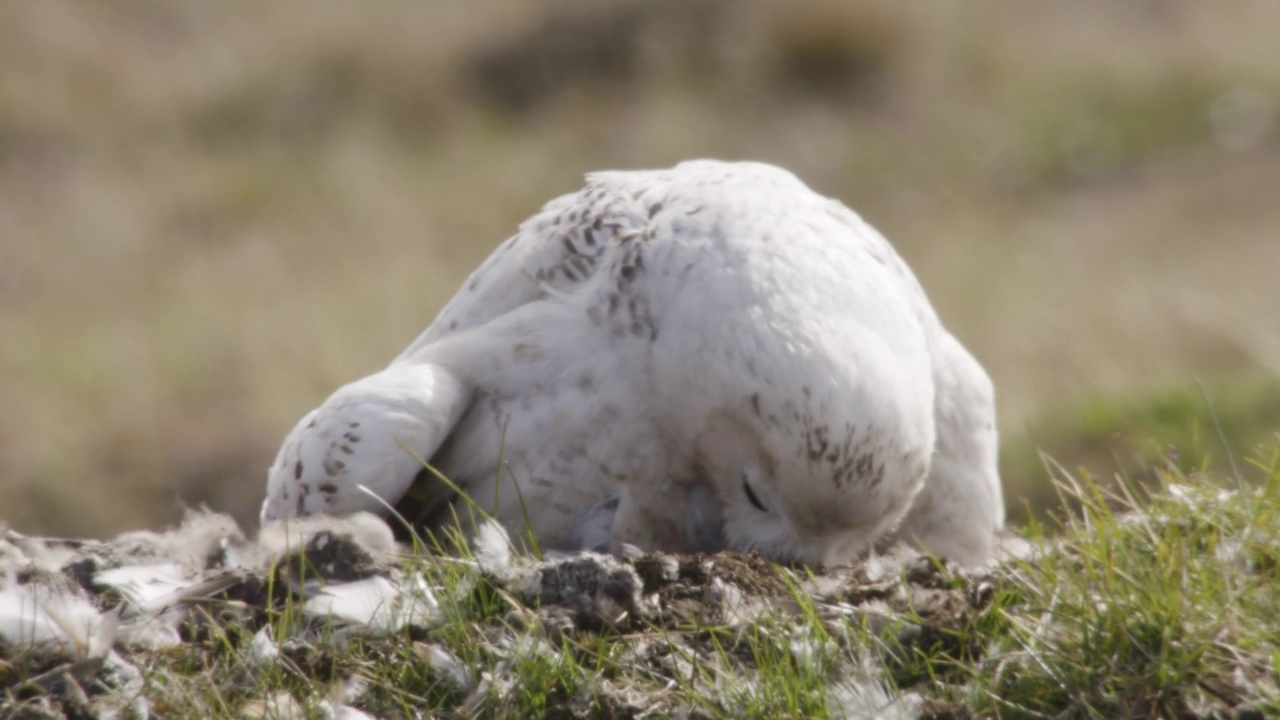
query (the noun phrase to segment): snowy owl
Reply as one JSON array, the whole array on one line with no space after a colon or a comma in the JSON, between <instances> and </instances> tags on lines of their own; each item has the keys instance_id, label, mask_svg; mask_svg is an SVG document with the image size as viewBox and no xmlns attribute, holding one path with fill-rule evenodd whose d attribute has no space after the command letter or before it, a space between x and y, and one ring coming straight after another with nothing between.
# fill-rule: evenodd
<instances>
[{"instance_id":1,"label":"snowy owl","mask_svg":"<svg viewBox=\"0 0 1280 720\"><path fill-rule=\"evenodd\" d=\"M966 565L990 559L1003 518L992 383L977 361L944 329L915 277L885 238L844 205L815 193L789 172L766 164L691 161L666 170L593 172L581 191L551 201L490 256L425 331L388 368L340 388L290 432L268 474L263 523L304 515L387 511L361 485L429 529L481 507L517 538L533 536L542 548L620 550L624 544L672 552L755 551L775 560L821 565L849 564L879 546L902 539ZM454 486L424 470L426 460Z\"/></svg>"}]
</instances>

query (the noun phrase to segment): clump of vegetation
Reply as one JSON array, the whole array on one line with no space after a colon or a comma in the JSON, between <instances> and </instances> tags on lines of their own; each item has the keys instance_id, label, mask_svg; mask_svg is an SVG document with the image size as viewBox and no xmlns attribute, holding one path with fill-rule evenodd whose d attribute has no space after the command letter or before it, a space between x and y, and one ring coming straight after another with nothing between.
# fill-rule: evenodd
<instances>
[{"instance_id":1,"label":"clump of vegetation","mask_svg":"<svg viewBox=\"0 0 1280 720\"><path fill-rule=\"evenodd\" d=\"M1276 654L1280 645L1269 618L1280 597L1277 548L1280 535L1280 455L1274 447L1251 463L1248 476L1262 475L1260 484L1236 475L1224 484L1203 476L1160 471L1158 488L1139 489L1125 482L1104 490L1090 478L1061 474L1058 485L1074 508L1066 517L1055 541L1034 524L1028 531L1033 543L1045 549L1032 560L1003 567L996 647L973 678L969 700L1009 717L1174 717L1269 716L1278 710Z\"/></svg>"}]
</instances>

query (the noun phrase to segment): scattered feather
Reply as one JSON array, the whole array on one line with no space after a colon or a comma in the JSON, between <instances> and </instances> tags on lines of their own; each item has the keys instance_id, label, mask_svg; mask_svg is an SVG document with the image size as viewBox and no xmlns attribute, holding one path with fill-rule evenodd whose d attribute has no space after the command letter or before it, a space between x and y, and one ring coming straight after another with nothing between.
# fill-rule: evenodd
<instances>
[{"instance_id":1,"label":"scattered feather","mask_svg":"<svg viewBox=\"0 0 1280 720\"><path fill-rule=\"evenodd\" d=\"M307 714L302 705L289 693L282 691L278 691L269 694L260 699L251 701L242 707L239 712L240 716L249 720L306 720Z\"/></svg>"},{"instance_id":2,"label":"scattered feather","mask_svg":"<svg viewBox=\"0 0 1280 720\"><path fill-rule=\"evenodd\" d=\"M475 687L475 680L474 675L468 665L444 647L438 644L428 644L419 643L414 646L419 656L423 658L430 668L433 674L441 678L455 693L470 693Z\"/></svg>"},{"instance_id":3,"label":"scattered feather","mask_svg":"<svg viewBox=\"0 0 1280 720\"><path fill-rule=\"evenodd\" d=\"M375 576L349 583L327 585L322 588L303 604L302 611L312 617L333 618L365 630L374 635L391 634L409 626L426 627L438 618L439 605L433 593L422 578L416 576L401 584L381 576Z\"/></svg>"},{"instance_id":4,"label":"scattered feather","mask_svg":"<svg viewBox=\"0 0 1280 720\"><path fill-rule=\"evenodd\" d=\"M103 614L82 594L35 585L22 585L0 591L0 637L12 645L55 645L63 648L74 658L101 658L109 651L118 627L118 617L113 613Z\"/></svg>"},{"instance_id":5,"label":"scattered feather","mask_svg":"<svg viewBox=\"0 0 1280 720\"><path fill-rule=\"evenodd\" d=\"M499 523L491 519L484 519L479 523L475 533L471 539L471 546L472 554L481 569L490 573L499 573L506 570L510 566L512 550L510 539L505 528Z\"/></svg>"}]
</instances>

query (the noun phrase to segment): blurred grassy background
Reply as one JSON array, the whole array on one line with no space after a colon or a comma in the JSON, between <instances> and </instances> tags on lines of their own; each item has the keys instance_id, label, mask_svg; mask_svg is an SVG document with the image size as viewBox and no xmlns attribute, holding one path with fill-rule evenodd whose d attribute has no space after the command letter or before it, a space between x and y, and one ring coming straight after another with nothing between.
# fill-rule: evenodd
<instances>
[{"instance_id":1,"label":"blurred grassy background","mask_svg":"<svg viewBox=\"0 0 1280 720\"><path fill-rule=\"evenodd\" d=\"M1202 377L1238 453L1280 428L1280 43L1280 4L1265 1L1133 0L923 2L810 0L515 0L487 3L201 0L16 0L0 4L0 517L22 530L92 535L169 521L186 502L255 517L267 463L290 424L338 385L384 365L427 324L469 270L545 200L576 188L585 170L661 166L696 156L774 161L855 208L888 235L917 272L943 318L990 370L998 388L1009 504L1045 503L1047 486L1034 447L1099 473L1138 472L1165 455L1196 466L1223 460L1195 377Z\"/></svg>"}]
</instances>

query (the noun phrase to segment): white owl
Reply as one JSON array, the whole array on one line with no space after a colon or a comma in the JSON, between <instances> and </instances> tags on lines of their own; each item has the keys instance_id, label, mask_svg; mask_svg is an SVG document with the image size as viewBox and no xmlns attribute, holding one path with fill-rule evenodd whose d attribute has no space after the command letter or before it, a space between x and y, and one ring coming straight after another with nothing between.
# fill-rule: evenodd
<instances>
[{"instance_id":1,"label":"white owl","mask_svg":"<svg viewBox=\"0 0 1280 720\"><path fill-rule=\"evenodd\" d=\"M341 388L291 430L269 472L263 522L318 513L387 512L360 484L430 528L468 513L472 506L421 466L425 459L517 538L532 535L543 549L638 548L671 551L755 550L773 559L820 565L846 564L896 539L919 542L936 554L973 566L991 558L1003 519L992 384L982 368L942 326L912 272L880 234L842 204L815 194L792 174L766 164L692 161L668 170L590 173L585 189L549 202L491 255L419 338L384 370Z\"/></svg>"}]
</instances>

